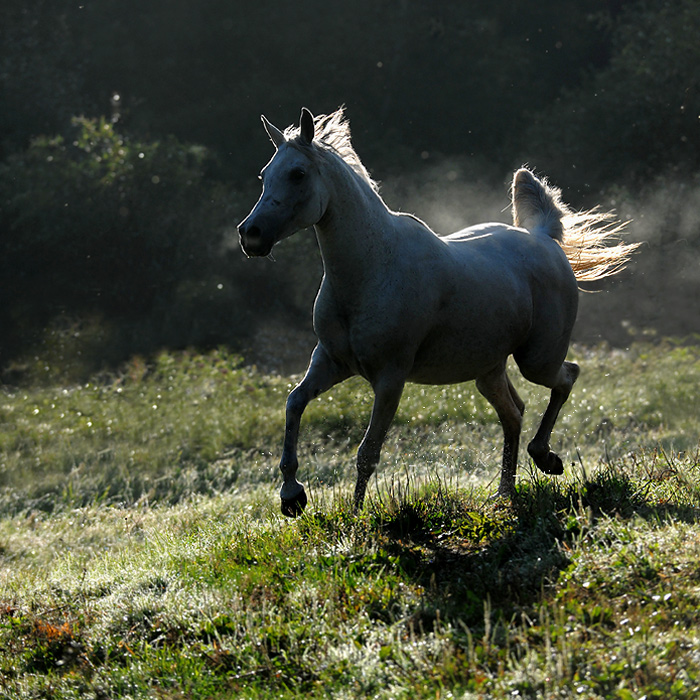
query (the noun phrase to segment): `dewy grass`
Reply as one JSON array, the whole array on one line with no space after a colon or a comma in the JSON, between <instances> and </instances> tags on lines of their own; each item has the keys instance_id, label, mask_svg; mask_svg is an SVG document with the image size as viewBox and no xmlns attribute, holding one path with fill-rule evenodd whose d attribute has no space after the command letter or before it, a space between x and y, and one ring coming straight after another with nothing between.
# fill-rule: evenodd
<instances>
[{"instance_id":1,"label":"dewy grass","mask_svg":"<svg viewBox=\"0 0 700 700\"><path fill-rule=\"evenodd\" d=\"M409 387L364 510L355 516L351 509L354 452L370 407L370 394L360 381L339 387L314 404L305 418L300 455L311 498L305 515L293 522L278 516L277 467L285 397L293 379L259 374L223 353L164 355L147 364L136 359L119 374L80 386L5 388L0 402L2 485L0 528L0 698L310 698L561 697L594 698L695 698L700 692L699 638L700 419L690 387L700 379L696 348L637 346L626 352L578 349L584 372L558 432L569 457L565 476L555 479L532 473L523 458L517 496L511 505L489 499L500 457L500 434L494 418L470 385L442 388ZM527 415L537 414L539 397L533 395Z\"/></svg>"},{"instance_id":2,"label":"dewy grass","mask_svg":"<svg viewBox=\"0 0 700 700\"><path fill-rule=\"evenodd\" d=\"M101 506L4 523L4 557L15 565L4 570L0 588L2 669L7 698L52 692L45 697L114 696L214 697L325 696L431 697L448 690L511 698L515 690L526 696L627 697L656 688L666 697L691 697L696 689L694 652L697 600L698 542L691 523L678 520L673 508L631 498L631 490L621 492L613 515L603 513L578 485L555 488L537 484L519 495L514 510L444 490L444 484L436 479L377 497L358 519L341 503L328 502L329 510L288 523L269 510L247 507L248 498L237 495L194 499L181 505L122 509ZM419 520L395 522L402 513L419 513Z\"/></svg>"}]
</instances>

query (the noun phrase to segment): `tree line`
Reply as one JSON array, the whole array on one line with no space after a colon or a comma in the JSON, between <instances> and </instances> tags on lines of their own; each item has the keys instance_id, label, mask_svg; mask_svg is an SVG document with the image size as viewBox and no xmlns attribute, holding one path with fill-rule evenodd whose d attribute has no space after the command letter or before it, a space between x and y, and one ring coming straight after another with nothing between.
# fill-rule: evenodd
<instances>
[{"instance_id":1,"label":"tree line","mask_svg":"<svg viewBox=\"0 0 700 700\"><path fill-rule=\"evenodd\" d=\"M557 178L582 205L606 186L636 186L669 171L694 177L700 167L700 6L693 0L593 0L529 3L519 0L477 0L469 3L416 0L358 0L352 3L164 0L6 0L0 13L0 366L55 338L93 330L96 363L163 346L241 344L259 322L276 314L295 319L306 318L314 289L305 261L314 255L312 237L293 239L273 271L244 260L236 249L234 226L258 196L255 175L271 153L259 124L260 112L282 127L297 117L302 104L318 114L345 104L359 153L380 179L420 171L426 160L461 159L473 176L500 183L510 170L526 161Z\"/></svg>"}]
</instances>

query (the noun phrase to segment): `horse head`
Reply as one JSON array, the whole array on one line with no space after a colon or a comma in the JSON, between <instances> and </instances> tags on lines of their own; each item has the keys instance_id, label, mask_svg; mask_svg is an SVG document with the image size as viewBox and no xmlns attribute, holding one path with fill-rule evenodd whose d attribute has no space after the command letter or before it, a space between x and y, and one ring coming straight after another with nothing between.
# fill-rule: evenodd
<instances>
[{"instance_id":1,"label":"horse head","mask_svg":"<svg viewBox=\"0 0 700 700\"><path fill-rule=\"evenodd\" d=\"M304 107L301 113L298 135L288 136L274 126L262 115L262 121L267 133L275 147L275 154L262 171L260 176L263 186L260 198L250 213L238 226L240 244L245 254L250 257L267 256L277 242L317 223L325 211L329 198L327 190L320 175L318 163L314 156L314 143L315 124L312 113Z\"/></svg>"}]
</instances>

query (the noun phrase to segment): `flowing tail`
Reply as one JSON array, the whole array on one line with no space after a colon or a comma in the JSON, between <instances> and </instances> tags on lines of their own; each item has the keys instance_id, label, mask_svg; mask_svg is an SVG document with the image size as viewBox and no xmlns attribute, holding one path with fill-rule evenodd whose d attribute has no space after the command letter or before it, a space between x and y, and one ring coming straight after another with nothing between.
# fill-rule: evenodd
<instances>
[{"instance_id":1,"label":"flowing tail","mask_svg":"<svg viewBox=\"0 0 700 700\"><path fill-rule=\"evenodd\" d=\"M560 190L537 178L528 169L522 168L515 173L512 186L512 206L514 225L532 231L539 230L549 235L560 243L571 265L577 280L582 281L598 280L614 274L624 268L631 255L640 244L635 243L625 244L619 242L619 237L628 222L619 222L612 213L594 209L575 213L561 199Z\"/></svg>"}]
</instances>

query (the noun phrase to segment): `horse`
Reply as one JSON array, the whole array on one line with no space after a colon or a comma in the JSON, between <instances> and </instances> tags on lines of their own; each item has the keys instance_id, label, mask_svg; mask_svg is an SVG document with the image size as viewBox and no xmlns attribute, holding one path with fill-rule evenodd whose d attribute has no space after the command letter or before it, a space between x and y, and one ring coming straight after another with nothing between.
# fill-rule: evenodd
<instances>
[{"instance_id":1,"label":"horse","mask_svg":"<svg viewBox=\"0 0 700 700\"><path fill-rule=\"evenodd\" d=\"M511 355L526 380L551 389L550 400L535 435L527 449L535 465L547 475L563 474L563 462L549 445L554 424L579 374L579 365L565 360L577 313L579 280L596 280L614 273L625 265L635 245L620 243L618 235L625 224L596 209L574 213L563 203L559 191L525 167L515 172L512 184L513 225L484 223L441 237L416 216L389 210L351 143L349 123L342 109L316 117L304 107L298 124L281 131L262 116L263 125L276 151L261 173L262 194L248 216L238 226L240 246L247 257L270 257L274 244L303 229L314 227L323 264L323 276L313 309L313 327L318 340L303 378L287 397L285 431L280 465L283 481L280 492L282 514L294 518L308 505L304 485L297 480L297 446L301 417L310 401L349 377L359 375L367 380L375 393L370 421L358 450L354 510L362 508L369 479L378 465L381 449L406 383L445 384L476 380L476 388L494 408L502 426L504 442L497 498L514 496L519 443L525 405L510 380L505 365Z\"/></svg>"}]
</instances>

